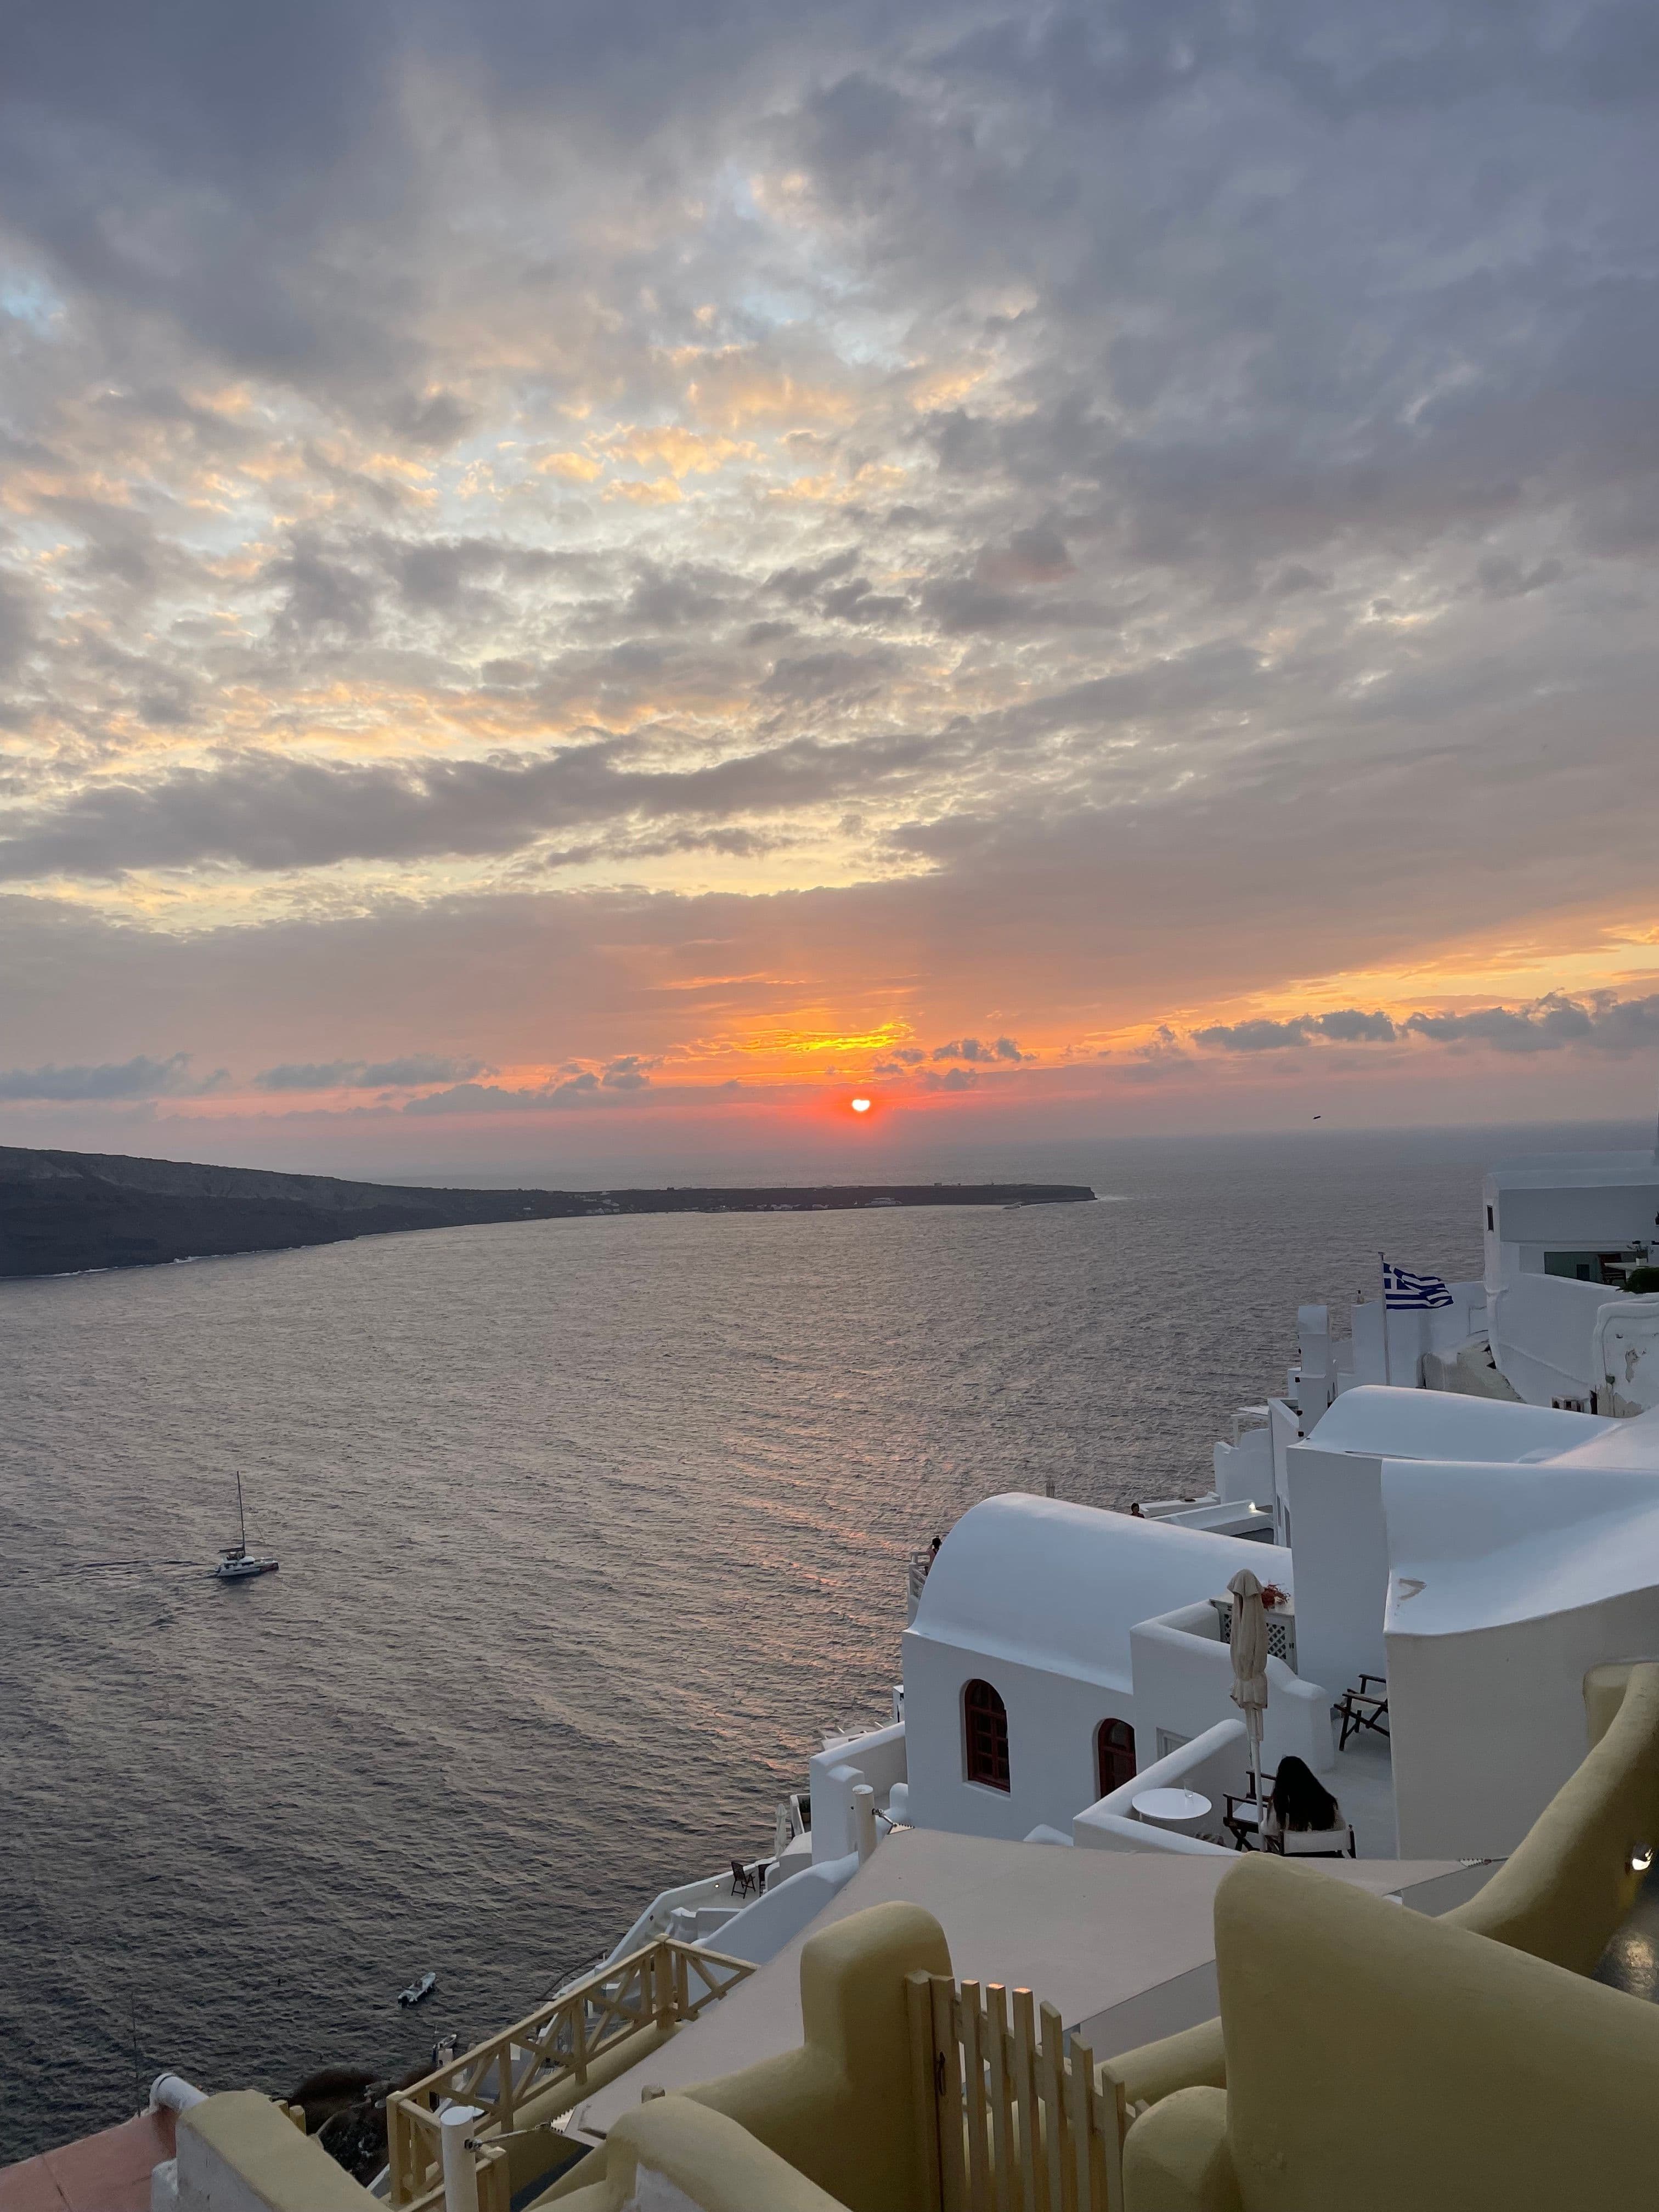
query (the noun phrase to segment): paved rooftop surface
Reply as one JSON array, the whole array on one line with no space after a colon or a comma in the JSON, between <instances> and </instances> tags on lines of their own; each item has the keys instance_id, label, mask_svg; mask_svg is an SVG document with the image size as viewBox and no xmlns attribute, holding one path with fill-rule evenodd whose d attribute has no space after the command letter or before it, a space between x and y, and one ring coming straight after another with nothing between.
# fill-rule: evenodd
<instances>
[{"instance_id":1,"label":"paved rooftop surface","mask_svg":"<svg viewBox=\"0 0 1659 2212\"><path fill-rule=\"evenodd\" d=\"M15 2165L0 2168L0 2212L149 2212L152 2167L174 2155L174 2117L170 2112L142 2114L125 2123Z\"/></svg>"},{"instance_id":2,"label":"paved rooftop surface","mask_svg":"<svg viewBox=\"0 0 1659 2212\"><path fill-rule=\"evenodd\" d=\"M576 2126L591 2137L636 2103L646 2081L672 2090L726 2074L801 2042L799 1980L800 1949L814 1932L871 1905L897 1899L925 1906L945 1929L957 1978L1027 1987L1058 2008L1066 2027L1084 2026L1101 2057L1213 2014L1213 1893L1233 1863L1219 1856L1110 1851L992 1841L934 1831L908 1830L892 1834L807 1929L708 2013L578 2109ZM1320 1861L1319 1871L1380 1894L1443 1883L1462 1874L1456 1862ZM1446 1893L1420 1901L1435 1911L1456 1900ZM1115 2033L1108 2015L1127 2006Z\"/></svg>"},{"instance_id":3,"label":"paved rooftop surface","mask_svg":"<svg viewBox=\"0 0 1659 2212\"><path fill-rule=\"evenodd\" d=\"M1389 1741L1380 1731L1368 1730L1352 1737L1347 1747L1338 1754L1334 1771L1319 1778L1337 1796L1343 1813L1353 1826L1360 1858L1392 1858L1399 1849Z\"/></svg>"}]
</instances>

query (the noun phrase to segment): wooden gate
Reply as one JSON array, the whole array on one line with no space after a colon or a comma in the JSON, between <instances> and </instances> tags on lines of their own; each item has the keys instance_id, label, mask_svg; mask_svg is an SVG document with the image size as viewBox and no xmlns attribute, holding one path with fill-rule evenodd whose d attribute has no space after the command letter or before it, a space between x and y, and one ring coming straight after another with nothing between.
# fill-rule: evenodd
<instances>
[{"instance_id":1,"label":"wooden gate","mask_svg":"<svg viewBox=\"0 0 1659 2212\"><path fill-rule=\"evenodd\" d=\"M946 2212L1122 2212L1121 2158L1127 2117L1121 2085L1098 2074L1091 2051L1073 2038L1068 2051L1060 2017L1052 2004L1035 2005L1032 1991L917 1973L906 1978L923 2205Z\"/></svg>"}]
</instances>

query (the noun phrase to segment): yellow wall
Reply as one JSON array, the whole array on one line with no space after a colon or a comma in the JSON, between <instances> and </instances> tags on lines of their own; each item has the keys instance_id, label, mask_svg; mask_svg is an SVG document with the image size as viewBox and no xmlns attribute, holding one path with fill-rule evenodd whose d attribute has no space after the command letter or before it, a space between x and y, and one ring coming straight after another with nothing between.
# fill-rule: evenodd
<instances>
[{"instance_id":1,"label":"yellow wall","mask_svg":"<svg viewBox=\"0 0 1659 2212\"><path fill-rule=\"evenodd\" d=\"M1598 1740L1512 1854L1474 1897L1444 1917L1449 1922L1585 1974L1591 1972L1633 1901L1642 1875L1630 1865L1632 1856L1659 1844L1659 1665L1640 1663L1621 1670L1594 1669L1585 1680L1587 1722ZM1615 1706L1617 1673L1627 1677Z\"/></svg>"},{"instance_id":2,"label":"yellow wall","mask_svg":"<svg viewBox=\"0 0 1659 2212\"><path fill-rule=\"evenodd\" d=\"M1659 2195L1659 2009L1498 1942L1407 1911L1274 1858L1248 1858L1217 1892L1218 1965L1226 2048L1227 2090L1189 2089L1154 2107L1131 2126L1124 2160L1127 2212L1650 2212Z\"/></svg>"},{"instance_id":3,"label":"yellow wall","mask_svg":"<svg viewBox=\"0 0 1659 2212\"><path fill-rule=\"evenodd\" d=\"M1584 1685L1588 1735L1593 1747L1510 1858L1471 1900L1443 1917L1447 1922L1585 1975L1592 1972L1632 1903L1642 1876L1630 1863L1639 1850L1659 1845L1659 1663L1632 1662L1590 1670ZM1121 2056L1109 2063L1130 2104L1157 2101L1185 2087L1223 2084L1226 2076L1221 2023L1212 2022Z\"/></svg>"},{"instance_id":4,"label":"yellow wall","mask_svg":"<svg viewBox=\"0 0 1659 2212\"><path fill-rule=\"evenodd\" d=\"M716 2212L836 2212L836 2202L732 2120L680 2095L655 2100L618 2120L606 2141L603 2178L560 2198L568 2212L619 2212L640 2193L641 2171L661 2175L692 2203Z\"/></svg>"},{"instance_id":5,"label":"yellow wall","mask_svg":"<svg viewBox=\"0 0 1659 2212\"><path fill-rule=\"evenodd\" d=\"M181 2200L223 2206L225 2212L264 2208L270 2212L366 2212L376 2201L270 2100L250 2090L215 2094L179 2117L177 2129Z\"/></svg>"},{"instance_id":6,"label":"yellow wall","mask_svg":"<svg viewBox=\"0 0 1659 2212\"><path fill-rule=\"evenodd\" d=\"M689 2100L731 2118L849 2212L915 2212L919 2189L904 1978L912 1971L949 1975L949 1950L937 1920L918 1906L890 1901L851 1916L809 1939L800 1955L803 2045L659 2102L672 2107ZM603 2200L592 2195L603 2160L605 2182L611 2182L608 2143L551 2191L545 2202L599 2208Z\"/></svg>"}]
</instances>

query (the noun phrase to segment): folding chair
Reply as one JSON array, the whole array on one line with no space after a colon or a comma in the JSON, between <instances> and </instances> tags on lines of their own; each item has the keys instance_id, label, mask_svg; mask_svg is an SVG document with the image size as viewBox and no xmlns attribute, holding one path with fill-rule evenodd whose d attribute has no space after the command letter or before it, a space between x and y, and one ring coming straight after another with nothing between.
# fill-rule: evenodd
<instances>
[{"instance_id":1,"label":"folding chair","mask_svg":"<svg viewBox=\"0 0 1659 2212\"><path fill-rule=\"evenodd\" d=\"M1389 1736L1389 1706L1386 1677L1362 1672L1358 1687L1346 1689L1338 1707L1341 1725L1339 1750L1345 1748L1350 1737L1366 1729Z\"/></svg>"}]
</instances>

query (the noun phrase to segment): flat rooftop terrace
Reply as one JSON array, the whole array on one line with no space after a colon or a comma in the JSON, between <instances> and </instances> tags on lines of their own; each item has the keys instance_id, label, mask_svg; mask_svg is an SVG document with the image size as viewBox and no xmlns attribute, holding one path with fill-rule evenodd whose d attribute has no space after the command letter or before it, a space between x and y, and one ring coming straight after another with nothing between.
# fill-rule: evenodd
<instances>
[{"instance_id":1,"label":"flat rooftop terrace","mask_svg":"<svg viewBox=\"0 0 1659 2212\"><path fill-rule=\"evenodd\" d=\"M802 2042L799 1954L813 1933L867 1906L895 1899L924 1906L944 1928L957 1978L1028 1988L1058 2008L1067 2028L1081 2028L1101 2059L1217 2015L1212 1912L1214 1892L1233 1863L1218 1856L1115 1851L994 1841L928 1830L902 1830L889 1837L808 1929L705 2014L575 2110L571 2133L590 2142L602 2138L619 2114L636 2105L646 2083L673 2091L737 2070ZM1417 1910L1438 1913L1474 1892L1491 1870L1449 1862L1315 1861L1322 1873L1379 1894L1397 1893Z\"/></svg>"}]
</instances>

